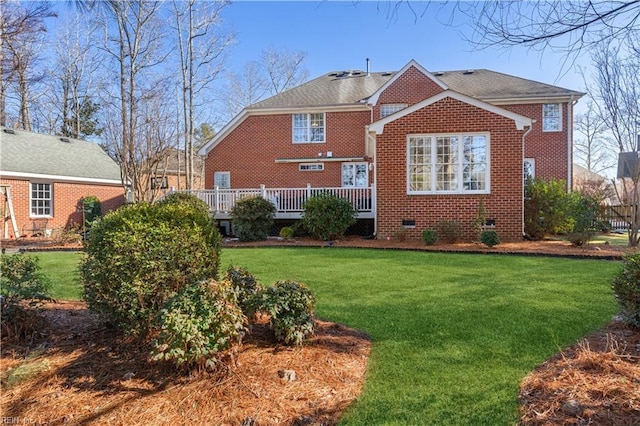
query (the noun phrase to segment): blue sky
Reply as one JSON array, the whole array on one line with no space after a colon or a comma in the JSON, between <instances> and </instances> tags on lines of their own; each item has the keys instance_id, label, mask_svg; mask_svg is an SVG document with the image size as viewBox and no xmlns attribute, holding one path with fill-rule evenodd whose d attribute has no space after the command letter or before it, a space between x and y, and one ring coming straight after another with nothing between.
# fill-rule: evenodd
<instances>
[{"instance_id":1,"label":"blue sky","mask_svg":"<svg viewBox=\"0 0 640 426\"><path fill-rule=\"evenodd\" d=\"M413 58L430 71L485 68L578 90L583 90L582 77L572 68L561 68L565 55L551 51L539 52L523 48L474 50L473 46L464 40L462 33L468 33L470 27L460 14L453 26L444 25L450 18L449 10L431 5L425 15L416 17L407 6L402 6L394 16L388 8L396 3L384 1L288 1L282 2L260 1L239 1L230 5L224 13L225 23L236 30L237 42L230 52L230 66L238 70L247 61L258 59L261 51L271 45L293 51L301 50L307 52L306 64L312 78L334 70L365 69L367 57L371 59L371 71L389 71L398 70ZM412 2L414 8L420 15L425 7L425 2Z\"/></svg>"}]
</instances>

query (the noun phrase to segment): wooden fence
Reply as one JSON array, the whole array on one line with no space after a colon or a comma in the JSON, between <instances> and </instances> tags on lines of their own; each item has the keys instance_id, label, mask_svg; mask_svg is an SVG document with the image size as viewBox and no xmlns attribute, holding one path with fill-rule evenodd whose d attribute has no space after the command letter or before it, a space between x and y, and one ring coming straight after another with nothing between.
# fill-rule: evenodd
<instances>
[{"instance_id":1,"label":"wooden fence","mask_svg":"<svg viewBox=\"0 0 640 426\"><path fill-rule=\"evenodd\" d=\"M629 227L633 217L634 213L638 207L633 205L606 205L603 210L602 216L600 220L609 225L612 230L627 230Z\"/></svg>"}]
</instances>

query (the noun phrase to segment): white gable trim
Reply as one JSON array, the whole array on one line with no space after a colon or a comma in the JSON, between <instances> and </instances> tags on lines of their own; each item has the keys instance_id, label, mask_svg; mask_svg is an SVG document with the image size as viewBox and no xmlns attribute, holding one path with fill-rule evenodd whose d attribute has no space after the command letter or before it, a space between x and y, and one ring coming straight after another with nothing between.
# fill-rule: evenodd
<instances>
[{"instance_id":1,"label":"white gable trim","mask_svg":"<svg viewBox=\"0 0 640 426\"><path fill-rule=\"evenodd\" d=\"M9 177L25 179L35 179L55 181L72 182L78 183L99 184L114 186L121 186L123 181L119 180L95 178L76 177L72 176L56 175L32 173L5 171L0 171L0 175L3 177Z\"/></svg>"},{"instance_id":2,"label":"white gable trim","mask_svg":"<svg viewBox=\"0 0 640 426\"><path fill-rule=\"evenodd\" d=\"M444 90L448 90L448 86L428 71L413 59L408 63L390 79L382 86L371 96L368 99L367 103L371 105L376 105L381 94L412 66L414 67Z\"/></svg>"},{"instance_id":3,"label":"white gable trim","mask_svg":"<svg viewBox=\"0 0 640 426\"><path fill-rule=\"evenodd\" d=\"M373 123L369 127L369 131L379 134L383 133L385 125L400 118L448 97L502 116L514 120L517 130L524 130L524 127L529 127L533 124L531 119L477 99L450 90L446 90L425 100L386 117Z\"/></svg>"}]
</instances>

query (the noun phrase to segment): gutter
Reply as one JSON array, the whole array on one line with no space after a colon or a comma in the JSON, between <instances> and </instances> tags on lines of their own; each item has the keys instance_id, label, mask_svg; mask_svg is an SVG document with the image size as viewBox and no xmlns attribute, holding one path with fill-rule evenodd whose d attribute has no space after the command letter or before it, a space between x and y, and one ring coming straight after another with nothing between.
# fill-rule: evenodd
<instances>
[{"instance_id":1,"label":"gutter","mask_svg":"<svg viewBox=\"0 0 640 426\"><path fill-rule=\"evenodd\" d=\"M568 169L567 174L567 192L571 192L573 184L572 180L573 162L573 106L579 101L574 99L573 94L567 104L567 165ZM571 126L569 126L569 120L571 120Z\"/></svg>"}]
</instances>

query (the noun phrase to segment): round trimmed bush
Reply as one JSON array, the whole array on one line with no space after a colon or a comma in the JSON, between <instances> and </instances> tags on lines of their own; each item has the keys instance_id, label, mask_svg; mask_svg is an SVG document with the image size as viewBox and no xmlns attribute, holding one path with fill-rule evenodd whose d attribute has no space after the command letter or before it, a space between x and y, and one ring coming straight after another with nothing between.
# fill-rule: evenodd
<instances>
[{"instance_id":1,"label":"round trimmed bush","mask_svg":"<svg viewBox=\"0 0 640 426\"><path fill-rule=\"evenodd\" d=\"M485 245L491 248L492 247L499 244L500 243L498 235L496 231L494 230L484 230L480 235L480 241Z\"/></svg>"},{"instance_id":2,"label":"round trimmed bush","mask_svg":"<svg viewBox=\"0 0 640 426\"><path fill-rule=\"evenodd\" d=\"M303 284L293 281L278 281L272 286L265 289L262 294L261 308L271 316L271 325L275 333L276 339L286 344L293 344L300 345L307 336L313 334L314 328L313 313L315 302L312 292Z\"/></svg>"},{"instance_id":3,"label":"round trimmed bush","mask_svg":"<svg viewBox=\"0 0 640 426\"><path fill-rule=\"evenodd\" d=\"M141 204L127 206L110 213L94 224L86 242L86 256L81 267L81 271L84 287L84 298L89 308L120 329L131 334L143 336L153 329L157 314L167 301L188 286L199 281L217 277L221 244L221 237L212 219L200 209L188 203L175 202L155 205Z\"/></svg>"},{"instance_id":4,"label":"round trimmed bush","mask_svg":"<svg viewBox=\"0 0 640 426\"><path fill-rule=\"evenodd\" d=\"M314 238L325 241L336 239L344 235L347 229L356 222L357 213L349 200L326 193L317 195L308 199L303 205L302 222L303 226Z\"/></svg>"},{"instance_id":5,"label":"round trimmed bush","mask_svg":"<svg viewBox=\"0 0 640 426\"><path fill-rule=\"evenodd\" d=\"M270 230L273 225L276 210L274 206L271 202L260 196L249 197L238 200L232 209L231 212L236 236L242 241L259 241L267 239Z\"/></svg>"}]
</instances>

